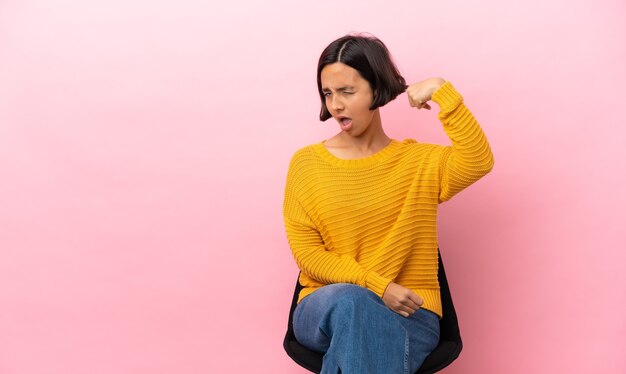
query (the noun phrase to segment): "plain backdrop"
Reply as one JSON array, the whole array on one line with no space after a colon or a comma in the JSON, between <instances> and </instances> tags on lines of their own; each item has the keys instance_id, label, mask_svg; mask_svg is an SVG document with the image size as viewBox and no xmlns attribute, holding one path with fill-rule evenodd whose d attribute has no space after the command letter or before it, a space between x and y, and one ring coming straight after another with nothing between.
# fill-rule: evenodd
<instances>
[{"instance_id":1,"label":"plain backdrop","mask_svg":"<svg viewBox=\"0 0 626 374\"><path fill-rule=\"evenodd\" d=\"M626 373L624 192L625 168L626 3L620 0L432 1L242 1L222 2L158 0L147 1L3 0L0 4L0 374L131 373L305 373L283 352L282 341L297 270L286 241L282 217L283 190L289 159L298 148L328 138L339 130L336 122L319 123L315 73L318 56L329 42L349 32L369 32L384 40L409 83L437 75L453 82L485 131L495 154L495 170L439 209L440 244L465 343L462 355L445 373ZM411 109L404 94L382 109L384 127L393 138L450 144L436 117L437 105L430 112Z\"/></svg>"}]
</instances>

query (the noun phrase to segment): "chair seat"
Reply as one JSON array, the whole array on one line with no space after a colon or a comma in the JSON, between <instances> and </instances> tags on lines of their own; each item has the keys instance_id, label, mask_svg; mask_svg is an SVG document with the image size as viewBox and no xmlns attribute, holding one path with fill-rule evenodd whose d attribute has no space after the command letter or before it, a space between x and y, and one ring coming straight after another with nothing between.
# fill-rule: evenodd
<instances>
[{"instance_id":1,"label":"chair seat","mask_svg":"<svg viewBox=\"0 0 626 374\"><path fill-rule=\"evenodd\" d=\"M459 355L462 349L462 345L456 312L453 305L451 296L440 253L439 254L439 264L438 277L440 285L443 316L440 320L440 340L436 348L429 354L416 374L429 374L434 373L444 368L454 361ZM288 327L283 344L285 351L299 366L318 374L321 370L323 359L323 353L317 352L309 349L300 344L295 337L293 330L293 313L296 307L299 294L302 287L297 279L288 321Z\"/></svg>"},{"instance_id":2,"label":"chair seat","mask_svg":"<svg viewBox=\"0 0 626 374\"><path fill-rule=\"evenodd\" d=\"M462 344L455 341L445 340L441 340L436 348L425 360L420 368L418 373L422 374L429 373L434 373L444 368L448 364L441 365L446 362L452 357L457 358L462 348ZM295 339L285 342L285 349L290 357L301 366L313 372L319 373L323 359L323 353L313 351L306 348L299 343Z\"/></svg>"},{"instance_id":3,"label":"chair seat","mask_svg":"<svg viewBox=\"0 0 626 374\"><path fill-rule=\"evenodd\" d=\"M449 365L452 361L458 357L462 348L462 343L459 341L444 340L440 339L437 347L427 357L417 373L423 374L428 373L434 373Z\"/></svg>"}]
</instances>

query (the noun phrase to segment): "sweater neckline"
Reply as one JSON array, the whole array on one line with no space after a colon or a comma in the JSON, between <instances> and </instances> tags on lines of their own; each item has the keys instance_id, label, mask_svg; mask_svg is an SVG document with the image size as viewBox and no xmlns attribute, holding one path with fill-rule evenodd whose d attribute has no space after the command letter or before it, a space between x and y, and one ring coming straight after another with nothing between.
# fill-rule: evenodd
<instances>
[{"instance_id":1,"label":"sweater neckline","mask_svg":"<svg viewBox=\"0 0 626 374\"><path fill-rule=\"evenodd\" d=\"M359 168L373 166L381 163L391 156L397 150L401 143L392 138L389 144L379 151L372 155L356 159L343 159L335 156L328 150L324 144L325 141L318 143L313 146L315 151L325 160L331 164L340 167L355 168Z\"/></svg>"}]
</instances>

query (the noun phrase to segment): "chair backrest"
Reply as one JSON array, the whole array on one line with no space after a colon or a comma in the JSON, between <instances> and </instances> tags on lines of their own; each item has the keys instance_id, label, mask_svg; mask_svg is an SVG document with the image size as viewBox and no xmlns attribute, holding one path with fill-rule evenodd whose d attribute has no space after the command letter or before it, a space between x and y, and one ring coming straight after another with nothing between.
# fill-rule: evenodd
<instances>
[{"instance_id":1,"label":"chair backrest","mask_svg":"<svg viewBox=\"0 0 626 374\"><path fill-rule=\"evenodd\" d=\"M438 276L440 287L443 316L440 320L440 340L438 345L425 360L416 374L427 374L434 373L446 367L458 357L462 349L462 342L456 312L453 303L440 252L439 254L439 263ZM296 307L300 291L302 288L297 278L289 315L287 331L283 343L284 348L288 355L299 365L315 373L320 373L323 359L323 354L309 349L301 345L297 340L293 332L293 314Z\"/></svg>"}]
</instances>

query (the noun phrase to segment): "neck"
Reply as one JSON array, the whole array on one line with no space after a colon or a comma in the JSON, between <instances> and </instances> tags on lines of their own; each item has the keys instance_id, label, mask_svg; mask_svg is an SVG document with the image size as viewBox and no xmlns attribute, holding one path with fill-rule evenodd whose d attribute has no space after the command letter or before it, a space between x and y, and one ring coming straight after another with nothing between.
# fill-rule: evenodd
<instances>
[{"instance_id":1,"label":"neck","mask_svg":"<svg viewBox=\"0 0 626 374\"><path fill-rule=\"evenodd\" d=\"M388 145L391 139L386 135L382 126L380 111L378 109L373 113L372 121L365 132L356 136L351 136L345 133L341 134L346 145L361 152L374 153L382 149Z\"/></svg>"}]
</instances>

